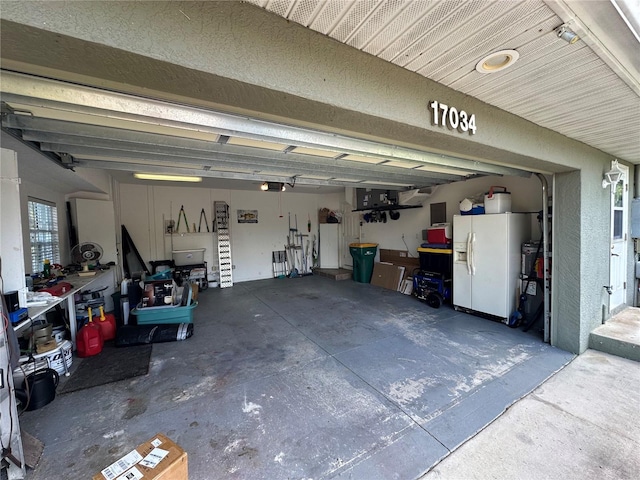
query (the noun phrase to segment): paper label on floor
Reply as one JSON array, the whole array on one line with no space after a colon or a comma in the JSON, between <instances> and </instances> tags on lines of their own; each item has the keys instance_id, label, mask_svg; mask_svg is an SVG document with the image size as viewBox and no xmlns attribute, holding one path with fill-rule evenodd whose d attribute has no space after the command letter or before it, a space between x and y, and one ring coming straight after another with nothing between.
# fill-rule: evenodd
<instances>
[{"instance_id":1,"label":"paper label on floor","mask_svg":"<svg viewBox=\"0 0 640 480\"><path fill-rule=\"evenodd\" d=\"M142 460L142 456L135 450L131 451L131 452L101 471L101 473L106 480L112 480L117 479L117 477Z\"/></svg>"},{"instance_id":2,"label":"paper label on floor","mask_svg":"<svg viewBox=\"0 0 640 480\"><path fill-rule=\"evenodd\" d=\"M117 478L116 480L139 480L143 478L144 474L141 472L134 466L128 471L123 475Z\"/></svg>"},{"instance_id":3,"label":"paper label on floor","mask_svg":"<svg viewBox=\"0 0 640 480\"><path fill-rule=\"evenodd\" d=\"M158 448L154 448L146 457L140 461L140 465L147 467L151 469L156 467L169 453L169 451Z\"/></svg>"}]
</instances>

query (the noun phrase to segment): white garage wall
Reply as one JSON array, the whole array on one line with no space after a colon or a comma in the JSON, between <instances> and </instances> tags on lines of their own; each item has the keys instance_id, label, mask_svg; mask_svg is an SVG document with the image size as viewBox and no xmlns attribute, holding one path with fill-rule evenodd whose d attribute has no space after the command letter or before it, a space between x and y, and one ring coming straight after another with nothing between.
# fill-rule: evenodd
<instances>
[{"instance_id":1,"label":"white garage wall","mask_svg":"<svg viewBox=\"0 0 640 480\"><path fill-rule=\"evenodd\" d=\"M148 186L120 184L119 208L121 221L126 227L142 257L146 262L171 258L171 251L206 247L205 258L211 270L217 269L216 235L203 233L186 233L182 222L179 233L171 236L164 234L164 221L171 219L177 222L180 208L183 204L190 229L198 225L201 209L205 208L210 228L213 221L213 201L225 201L229 205L231 217L230 223L234 281L241 282L272 277L271 253L276 250L283 250L289 230L289 215L291 219L291 228L295 228L297 215L298 232L307 235L307 221L311 219L311 234L303 242L318 235L318 209L325 207L334 210L354 208L345 202L345 194L320 195L286 191L282 193L241 190L216 190L208 188ZM447 221L451 221L454 214L458 213L459 203L463 198L488 191L491 185L503 185L512 193L512 211L538 212L542 207L540 182L537 178L503 177L484 177L438 187L422 208L401 210L398 221L388 219L386 223L363 223L361 240L378 243L380 248L415 252L422 242L422 231L431 225L429 203L447 203ZM258 210L258 224L238 223L237 210Z\"/></svg>"},{"instance_id":2,"label":"white garage wall","mask_svg":"<svg viewBox=\"0 0 640 480\"><path fill-rule=\"evenodd\" d=\"M537 212L542 209L542 198L541 183L537 177L533 176L529 178L515 177L483 177L437 187L432 196L426 199L422 208L400 210L400 218L396 221L390 220L387 212L387 223L363 223L361 241L379 243L379 248L390 249L416 251L422 242L422 231L431 225L430 212L430 203L446 202L447 221L452 222L453 214L459 214L459 202L465 198L480 193L486 193L492 185L505 186L512 196L512 212ZM532 230L537 238L537 226ZM405 246L402 237L403 233L404 237Z\"/></svg>"},{"instance_id":3,"label":"white garage wall","mask_svg":"<svg viewBox=\"0 0 640 480\"><path fill-rule=\"evenodd\" d=\"M144 186L129 184L120 184L118 209L121 222L127 229L143 259L147 263L152 260L171 259L171 250L205 248L205 259L211 268L217 268L216 236L212 233L185 233L184 222L180 223L179 233L170 236L164 234L164 220L173 219L177 224L180 207L184 206L190 230L198 226L201 209L205 209L210 229L214 219L213 208L214 201L225 201L230 207L231 220L230 227L232 242L232 257L234 265L234 280L239 282L272 277L272 251L284 249L289 228L289 212L291 216L291 228L295 228L296 214L300 233L307 234L307 222L311 220L311 235L317 234L317 211L324 206L338 208L340 195L330 195L328 204L317 194L296 193L289 191L283 193L239 190L228 190L187 187ZM237 212L239 210L258 210L258 224L240 224L237 220Z\"/></svg>"},{"instance_id":4,"label":"white garage wall","mask_svg":"<svg viewBox=\"0 0 640 480\"><path fill-rule=\"evenodd\" d=\"M311 219L311 236L303 238L304 243L315 234L317 238L317 211L322 198L315 194L300 194L287 191L282 193L273 192L231 191L231 216L232 258L235 266L234 281L244 281L272 277L272 251L284 250L289 230L289 217L291 221L291 228L296 228L296 216L298 233L308 235L308 220ZM258 210L259 224L241 224L237 222L237 209Z\"/></svg>"},{"instance_id":5,"label":"white garage wall","mask_svg":"<svg viewBox=\"0 0 640 480\"><path fill-rule=\"evenodd\" d=\"M180 223L180 233L170 236L164 234L164 220L172 219L177 223L180 207L184 206L190 229L197 228L201 209L204 208L211 228L214 201L226 201L230 207L230 224L235 283L272 277L272 251L284 249L289 229L289 213L291 220L291 228L295 228L296 215L298 232L307 235L307 222L311 219L311 235L303 239L304 243L318 233L318 209L326 207L333 210L352 209L352 205L345 203L345 194L312 194L287 191L282 193L240 190L227 190L187 187L146 186L121 184L119 198L120 217L145 261L171 259L171 250L206 248L205 259L211 268L217 268L217 251L215 234L185 233L184 223ZM425 203L423 208L402 210L400 219L396 221L388 220L386 224L363 223L361 240L379 243L379 248L415 251L422 241L421 231L431 225L429 203L446 202L448 222L458 210L459 201L468 196L487 191L491 185L504 185L512 194L512 210L535 212L541 210L541 187L538 178L500 177L486 177L439 187ZM258 224L238 223L237 210L258 210ZM402 242L403 233L407 247Z\"/></svg>"}]
</instances>

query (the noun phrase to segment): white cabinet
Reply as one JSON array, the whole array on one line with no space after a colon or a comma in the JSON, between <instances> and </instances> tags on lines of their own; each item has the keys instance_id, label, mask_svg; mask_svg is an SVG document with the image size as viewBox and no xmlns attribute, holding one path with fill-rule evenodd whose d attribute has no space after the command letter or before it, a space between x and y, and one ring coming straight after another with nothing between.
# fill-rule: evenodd
<instances>
[{"instance_id":1,"label":"white cabinet","mask_svg":"<svg viewBox=\"0 0 640 480\"><path fill-rule=\"evenodd\" d=\"M339 268L339 224L319 224L319 264L320 268Z\"/></svg>"}]
</instances>

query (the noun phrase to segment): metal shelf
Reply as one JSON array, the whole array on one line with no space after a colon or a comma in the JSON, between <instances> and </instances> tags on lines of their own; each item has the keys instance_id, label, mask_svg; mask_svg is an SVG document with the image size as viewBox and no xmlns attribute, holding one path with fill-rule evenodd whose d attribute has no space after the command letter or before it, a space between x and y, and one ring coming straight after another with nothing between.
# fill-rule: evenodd
<instances>
[{"instance_id":1,"label":"metal shelf","mask_svg":"<svg viewBox=\"0 0 640 480\"><path fill-rule=\"evenodd\" d=\"M352 212L367 211L383 211L400 210L418 208L422 208L422 205L386 205L382 206L366 208L352 210Z\"/></svg>"}]
</instances>

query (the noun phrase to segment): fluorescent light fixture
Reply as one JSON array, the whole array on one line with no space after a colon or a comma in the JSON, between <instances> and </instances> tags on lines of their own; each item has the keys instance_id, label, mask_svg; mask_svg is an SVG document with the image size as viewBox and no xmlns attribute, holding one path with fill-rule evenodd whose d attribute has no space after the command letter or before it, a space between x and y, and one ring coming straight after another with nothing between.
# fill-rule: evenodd
<instances>
[{"instance_id":1,"label":"fluorescent light fixture","mask_svg":"<svg viewBox=\"0 0 640 480\"><path fill-rule=\"evenodd\" d=\"M203 177L191 176L176 175L164 174L139 173L135 173L132 175L136 178L144 180L174 181L179 182L201 182Z\"/></svg>"}]
</instances>

